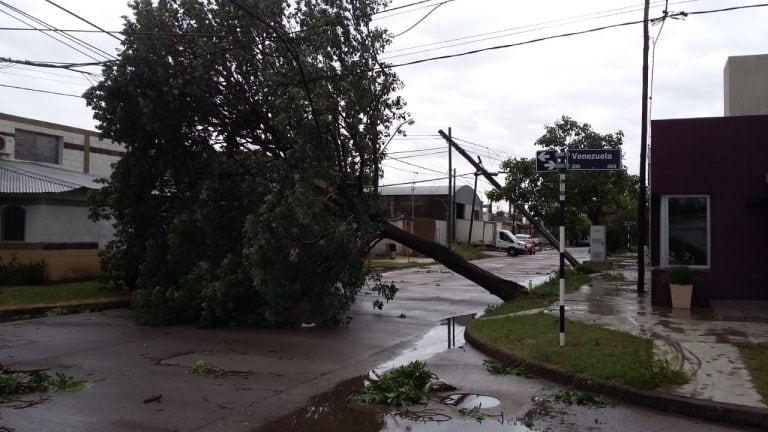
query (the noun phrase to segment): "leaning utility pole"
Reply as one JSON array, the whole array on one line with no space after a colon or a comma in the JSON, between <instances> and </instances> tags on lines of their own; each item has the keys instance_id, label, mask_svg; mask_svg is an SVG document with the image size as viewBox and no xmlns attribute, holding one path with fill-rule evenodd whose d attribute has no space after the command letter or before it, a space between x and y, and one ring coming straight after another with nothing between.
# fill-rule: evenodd
<instances>
[{"instance_id":1,"label":"leaning utility pole","mask_svg":"<svg viewBox=\"0 0 768 432\"><path fill-rule=\"evenodd\" d=\"M484 176L493 187L500 190L503 187L481 165L474 161L474 159L448 135L444 131L440 130L438 132L442 138L446 140L460 154L478 171ZM516 206L517 210L533 224L550 243L554 247L559 250L560 248L560 242L537 220L522 206ZM580 264L571 253L565 250L564 255L565 259L574 267Z\"/></svg>"},{"instance_id":2,"label":"leaning utility pole","mask_svg":"<svg viewBox=\"0 0 768 432\"><path fill-rule=\"evenodd\" d=\"M646 158L648 134L648 81L649 31L649 16L650 0L645 0L643 29L644 28L642 77L641 132L640 166L639 171L640 183L638 197L638 207L637 212L638 226L637 289L637 294L644 294L645 264L645 248L647 233L646 208L647 189L646 184Z\"/></svg>"}]
</instances>

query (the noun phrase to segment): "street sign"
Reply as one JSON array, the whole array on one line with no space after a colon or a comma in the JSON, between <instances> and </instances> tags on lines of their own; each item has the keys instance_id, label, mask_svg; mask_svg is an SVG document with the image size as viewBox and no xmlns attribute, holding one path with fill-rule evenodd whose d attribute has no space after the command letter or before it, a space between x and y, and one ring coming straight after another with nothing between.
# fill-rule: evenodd
<instances>
[{"instance_id":1,"label":"street sign","mask_svg":"<svg viewBox=\"0 0 768 432\"><path fill-rule=\"evenodd\" d=\"M566 169L570 171L611 171L624 169L621 163L621 149L572 149L566 151L567 158L566 165ZM557 160L557 150L541 150L536 152L536 172L557 172L559 167Z\"/></svg>"},{"instance_id":2,"label":"street sign","mask_svg":"<svg viewBox=\"0 0 768 432\"><path fill-rule=\"evenodd\" d=\"M623 169L621 162L621 149L572 149L567 151L568 158L567 169L571 171L610 171Z\"/></svg>"},{"instance_id":3,"label":"street sign","mask_svg":"<svg viewBox=\"0 0 768 432\"><path fill-rule=\"evenodd\" d=\"M536 172L556 172L558 168L557 159L557 150L541 150L536 152Z\"/></svg>"}]
</instances>

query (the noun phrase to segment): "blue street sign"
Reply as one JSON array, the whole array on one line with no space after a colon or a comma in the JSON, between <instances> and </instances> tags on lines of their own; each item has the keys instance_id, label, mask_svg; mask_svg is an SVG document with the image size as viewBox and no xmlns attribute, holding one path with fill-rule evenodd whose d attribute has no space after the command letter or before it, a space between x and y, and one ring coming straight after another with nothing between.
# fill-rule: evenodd
<instances>
[{"instance_id":1,"label":"blue street sign","mask_svg":"<svg viewBox=\"0 0 768 432\"><path fill-rule=\"evenodd\" d=\"M557 159L557 150L541 150L536 152L536 172L557 172L558 168Z\"/></svg>"},{"instance_id":2,"label":"blue street sign","mask_svg":"<svg viewBox=\"0 0 768 432\"><path fill-rule=\"evenodd\" d=\"M572 149L566 151L566 169L570 171L609 171L622 170L621 153L621 149ZM536 152L536 172L557 172L559 167L557 159L557 150L541 150Z\"/></svg>"},{"instance_id":3,"label":"blue street sign","mask_svg":"<svg viewBox=\"0 0 768 432\"><path fill-rule=\"evenodd\" d=\"M624 169L621 163L621 149L572 149L567 152L568 158L567 169L571 171L611 171Z\"/></svg>"}]
</instances>

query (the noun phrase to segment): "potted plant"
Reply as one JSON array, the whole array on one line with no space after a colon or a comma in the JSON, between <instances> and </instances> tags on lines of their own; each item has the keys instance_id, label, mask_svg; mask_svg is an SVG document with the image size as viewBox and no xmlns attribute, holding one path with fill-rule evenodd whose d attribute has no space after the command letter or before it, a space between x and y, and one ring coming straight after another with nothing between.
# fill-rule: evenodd
<instances>
[{"instance_id":1,"label":"potted plant","mask_svg":"<svg viewBox=\"0 0 768 432\"><path fill-rule=\"evenodd\" d=\"M668 271L668 275L670 287L670 291L673 308L689 309L691 305L692 290L693 288L694 273L689 266L678 265L680 266L671 266Z\"/></svg>"}]
</instances>

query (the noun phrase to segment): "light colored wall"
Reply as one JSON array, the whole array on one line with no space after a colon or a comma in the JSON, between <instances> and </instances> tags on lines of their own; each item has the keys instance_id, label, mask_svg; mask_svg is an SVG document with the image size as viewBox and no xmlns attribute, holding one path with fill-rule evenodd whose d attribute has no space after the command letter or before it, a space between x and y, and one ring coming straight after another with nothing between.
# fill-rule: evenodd
<instances>
[{"instance_id":1,"label":"light colored wall","mask_svg":"<svg viewBox=\"0 0 768 432\"><path fill-rule=\"evenodd\" d=\"M84 146L87 134L89 138L89 145L91 149L100 149L123 152L126 148L121 144L108 140L99 139L97 132L32 120L25 121L21 118L2 114L5 118L0 118L0 131L15 134L15 129L20 129L62 137L64 143L69 143ZM102 177L110 177L112 170L111 165L119 160L119 156L111 155L89 151L88 173ZM60 166L65 169L84 173L85 165L85 151L63 148L60 160Z\"/></svg>"},{"instance_id":2,"label":"light colored wall","mask_svg":"<svg viewBox=\"0 0 768 432\"><path fill-rule=\"evenodd\" d=\"M763 115L768 114L768 54L762 55L738 56L729 57L724 68L724 111L726 116Z\"/></svg>"},{"instance_id":3,"label":"light colored wall","mask_svg":"<svg viewBox=\"0 0 768 432\"><path fill-rule=\"evenodd\" d=\"M77 249L73 250L0 250L0 257L5 262L15 259L18 263L38 262L44 259L47 265L49 278L53 281L72 279L85 279L98 277L102 275L98 250L94 249Z\"/></svg>"},{"instance_id":4,"label":"light colored wall","mask_svg":"<svg viewBox=\"0 0 768 432\"><path fill-rule=\"evenodd\" d=\"M119 160L119 157L114 156L95 153L91 152L90 155L90 164L89 168L90 174L101 177L109 177L112 171L112 167L111 165Z\"/></svg>"},{"instance_id":5,"label":"light colored wall","mask_svg":"<svg viewBox=\"0 0 768 432\"><path fill-rule=\"evenodd\" d=\"M25 242L30 243L79 243L90 242L95 243L99 241L99 228L97 223L88 219L88 207L83 207L55 205L25 205L26 215Z\"/></svg>"},{"instance_id":6,"label":"light colored wall","mask_svg":"<svg viewBox=\"0 0 768 432\"><path fill-rule=\"evenodd\" d=\"M65 148L63 151L62 160L62 168L73 171L77 171L82 172L84 164L84 153L80 151L68 149Z\"/></svg>"}]
</instances>

